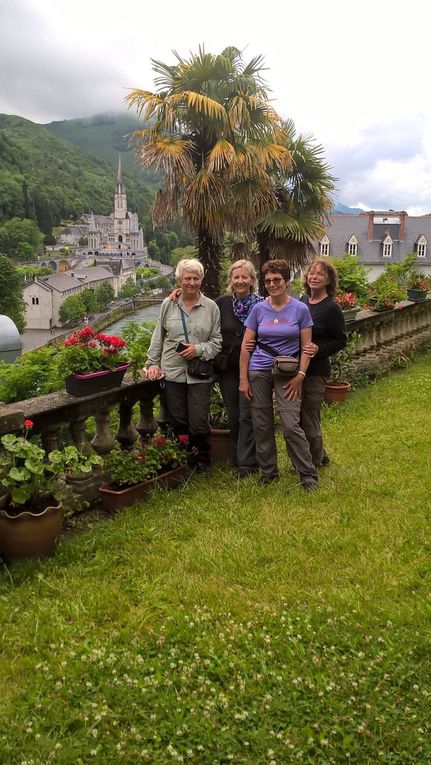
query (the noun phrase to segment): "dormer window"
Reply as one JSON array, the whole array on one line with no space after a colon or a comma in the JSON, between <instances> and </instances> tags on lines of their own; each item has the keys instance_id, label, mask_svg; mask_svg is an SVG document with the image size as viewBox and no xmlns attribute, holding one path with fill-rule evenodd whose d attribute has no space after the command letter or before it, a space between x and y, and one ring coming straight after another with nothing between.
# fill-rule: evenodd
<instances>
[{"instance_id":1,"label":"dormer window","mask_svg":"<svg viewBox=\"0 0 431 765\"><path fill-rule=\"evenodd\" d=\"M325 257L329 256L330 241L326 234L322 237L322 238L319 243L319 250L320 256Z\"/></svg>"},{"instance_id":2,"label":"dormer window","mask_svg":"<svg viewBox=\"0 0 431 765\"><path fill-rule=\"evenodd\" d=\"M350 255L356 256L358 253L358 241L355 235L353 233L347 243L347 253Z\"/></svg>"},{"instance_id":3,"label":"dormer window","mask_svg":"<svg viewBox=\"0 0 431 765\"><path fill-rule=\"evenodd\" d=\"M425 236L421 235L419 239L417 241L415 245L416 257L419 258L425 258L426 256L427 244L427 240Z\"/></svg>"},{"instance_id":4,"label":"dormer window","mask_svg":"<svg viewBox=\"0 0 431 765\"><path fill-rule=\"evenodd\" d=\"M390 235L388 233L383 241L383 249L382 254L384 258L391 258L392 256L392 251L393 241Z\"/></svg>"}]
</instances>

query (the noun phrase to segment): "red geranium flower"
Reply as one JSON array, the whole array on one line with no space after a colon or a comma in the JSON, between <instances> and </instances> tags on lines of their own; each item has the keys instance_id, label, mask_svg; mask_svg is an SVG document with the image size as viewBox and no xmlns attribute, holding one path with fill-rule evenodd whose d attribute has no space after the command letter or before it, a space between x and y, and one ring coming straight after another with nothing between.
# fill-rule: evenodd
<instances>
[{"instance_id":1,"label":"red geranium flower","mask_svg":"<svg viewBox=\"0 0 431 765\"><path fill-rule=\"evenodd\" d=\"M162 446L166 444L167 442L166 438L162 436L158 437L156 437L153 439L153 443L158 446Z\"/></svg>"},{"instance_id":2,"label":"red geranium flower","mask_svg":"<svg viewBox=\"0 0 431 765\"><path fill-rule=\"evenodd\" d=\"M29 420L31 419L26 419L24 422L24 424L25 428L29 429L33 427L34 425L33 421Z\"/></svg>"},{"instance_id":3,"label":"red geranium flower","mask_svg":"<svg viewBox=\"0 0 431 765\"><path fill-rule=\"evenodd\" d=\"M189 441L189 436L185 434L178 436L178 440L181 444L186 445L188 445Z\"/></svg>"}]
</instances>

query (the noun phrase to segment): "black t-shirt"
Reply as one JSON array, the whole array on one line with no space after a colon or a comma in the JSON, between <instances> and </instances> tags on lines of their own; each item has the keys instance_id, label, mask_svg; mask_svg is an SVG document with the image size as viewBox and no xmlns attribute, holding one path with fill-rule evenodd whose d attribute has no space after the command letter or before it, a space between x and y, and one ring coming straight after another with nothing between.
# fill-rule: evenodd
<instances>
[{"instance_id":1,"label":"black t-shirt","mask_svg":"<svg viewBox=\"0 0 431 765\"><path fill-rule=\"evenodd\" d=\"M330 373L330 364L329 357L339 351L346 345L347 339L344 317L341 308L333 298L328 296L318 303L310 304L308 295L304 295L299 299L307 305L310 311L313 322L312 333L312 341L319 346L319 350L315 357L311 359L307 374L317 376L323 376L329 379Z\"/></svg>"}]
</instances>

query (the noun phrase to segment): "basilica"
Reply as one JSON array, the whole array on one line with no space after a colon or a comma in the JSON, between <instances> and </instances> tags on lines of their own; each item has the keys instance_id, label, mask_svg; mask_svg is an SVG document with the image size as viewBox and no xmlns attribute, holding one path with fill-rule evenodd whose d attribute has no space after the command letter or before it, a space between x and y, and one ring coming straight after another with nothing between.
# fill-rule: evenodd
<instances>
[{"instance_id":1,"label":"basilica","mask_svg":"<svg viewBox=\"0 0 431 765\"><path fill-rule=\"evenodd\" d=\"M121 158L119 158L116 186L114 198L114 212L107 216L90 214L83 216L83 223L68 226L62 231L59 242L64 245L78 246L76 252L80 255L88 254L97 255L113 255L124 257L142 256L146 253L143 232L139 225L138 214L127 210L127 201L126 190L121 165ZM87 239L87 245L82 244L83 239Z\"/></svg>"}]
</instances>

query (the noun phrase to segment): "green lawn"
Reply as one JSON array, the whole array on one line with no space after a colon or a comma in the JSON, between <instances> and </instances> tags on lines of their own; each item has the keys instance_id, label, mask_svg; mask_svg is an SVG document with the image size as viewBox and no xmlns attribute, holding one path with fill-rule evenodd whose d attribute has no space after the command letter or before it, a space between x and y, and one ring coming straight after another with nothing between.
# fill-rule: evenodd
<instances>
[{"instance_id":1,"label":"green lawn","mask_svg":"<svg viewBox=\"0 0 431 765\"><path fill-rule=\"evenodd\" d=\"M258 487L255 477L237 482L227 470L217 469L211 479L195 478L181 491L153 494L151 500L64 542L53 559L12 566L0 574L0 763L7 765L154 763L191 762L206 764L237 763L276 765L287 763L390 763L424 765L431 763L430 667L431 357L428 353L407 368L351 395L349 403L325 410L326 443L333 462L322 471L320 491L304 495L282 459L285 476L276 486Z\"/></svg>"}]
</instances>

